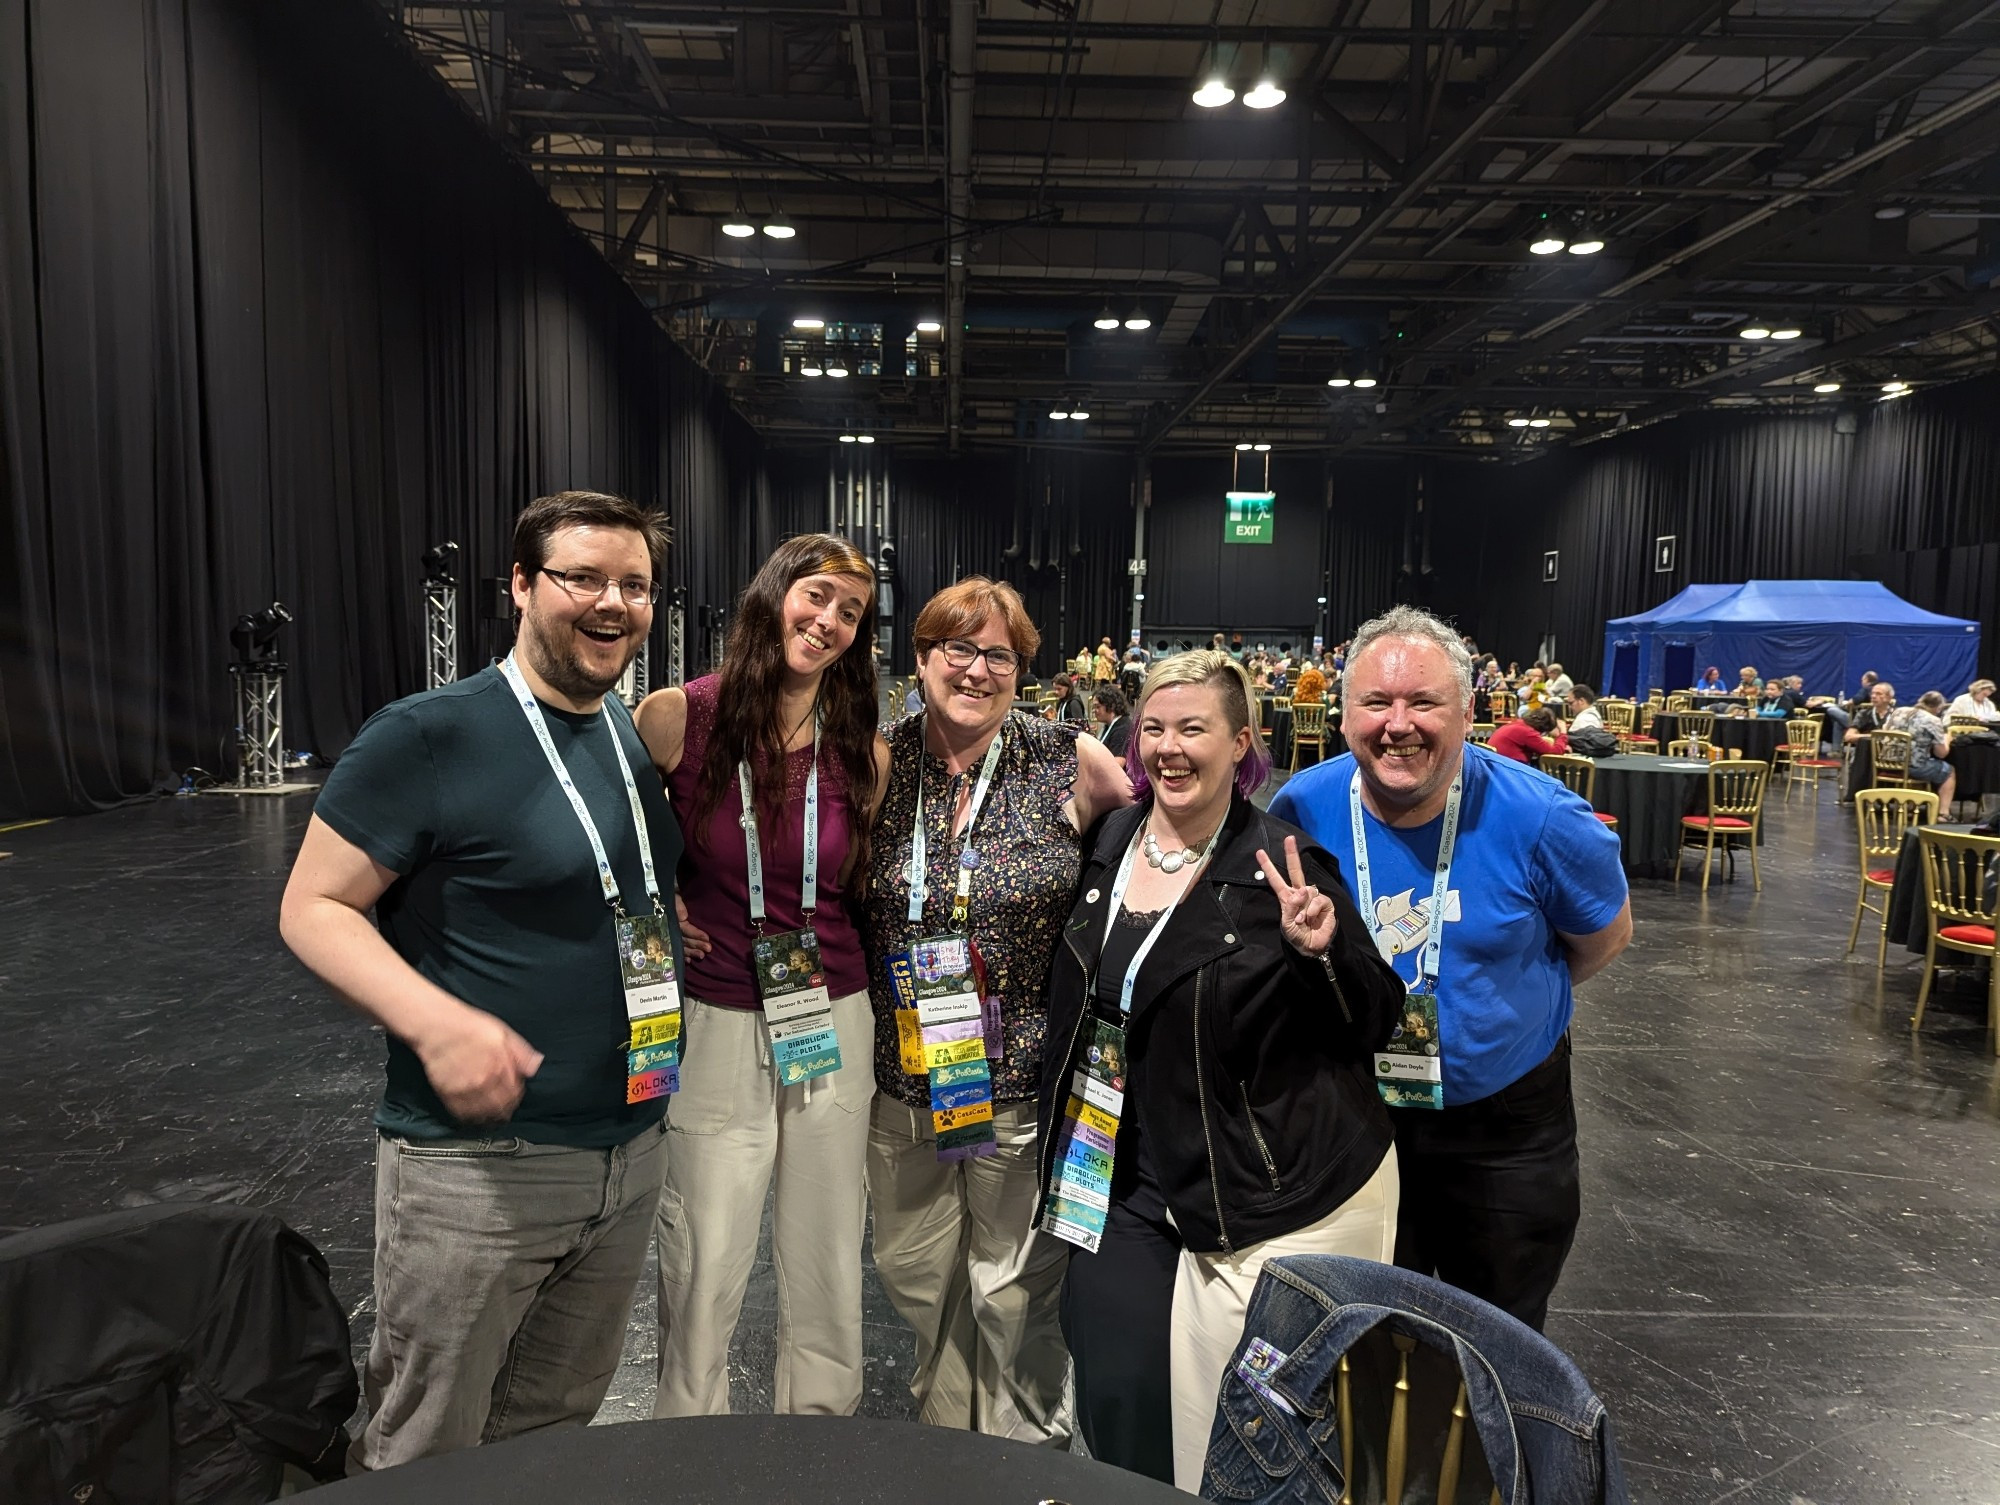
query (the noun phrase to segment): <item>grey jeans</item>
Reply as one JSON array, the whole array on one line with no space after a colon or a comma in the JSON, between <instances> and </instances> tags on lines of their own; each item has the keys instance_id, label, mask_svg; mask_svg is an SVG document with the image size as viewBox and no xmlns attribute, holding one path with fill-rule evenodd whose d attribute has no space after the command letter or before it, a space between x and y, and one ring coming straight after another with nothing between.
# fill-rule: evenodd
<instances>
[{"instance_id":1,"label":"grey jeans","mask_svg":"<svg viewBox=\"0 0 2000 1505\"><path fill-rule=\"evenodd\" d=\"M620 1358L665 1168L664 1122L611 1150L578 1149L513 1139L414 1141L383 1135L377 1141L375 1279L377 1319L364 1378L370 1419L349 1454L349 1471L385 1467L558 1424L589 1422L602 1401Z\"/></svg>"}]
</instances>

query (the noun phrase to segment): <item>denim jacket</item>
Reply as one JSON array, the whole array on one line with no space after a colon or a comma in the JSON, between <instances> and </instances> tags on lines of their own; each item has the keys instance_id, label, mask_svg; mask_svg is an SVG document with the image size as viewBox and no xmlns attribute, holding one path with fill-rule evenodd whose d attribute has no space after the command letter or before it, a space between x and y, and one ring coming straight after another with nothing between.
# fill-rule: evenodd
<instances>
[{"instance_id":1,"label":"denim jacket","mask_svg":"<svg viewBox=\"0 0 2000 1505\"><path fill-rule=\"evenodd\" d=\"M1572 1361L1543 1336L1485 1302L1415 1272L1352 1258L1303 1254L1268 1261L1252 1296L1240 1345L1222 1384L1200 1491L1202 1499L1261 1505L1332 1505L1342 1496L1340 1428L1333 1393L1339 1361L1362 1337L1382 1324L1456 1358L1475 1432L1505 1505L1625 1505L1628 1492L1606 1410ZM1284 1358L1262 1374L1262 1393L1240 1376L1239 1365L1258 1340Z\"/></svg>"}]
</instances>

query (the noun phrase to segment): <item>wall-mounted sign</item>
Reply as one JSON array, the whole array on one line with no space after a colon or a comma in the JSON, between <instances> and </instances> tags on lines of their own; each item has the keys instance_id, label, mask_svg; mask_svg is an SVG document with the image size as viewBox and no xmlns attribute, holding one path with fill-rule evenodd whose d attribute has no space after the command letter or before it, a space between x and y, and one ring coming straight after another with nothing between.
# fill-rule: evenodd
<instances>
[{"instance_id":1,"label":"wall-mounted sign","mask_svg":"<svg viewBox=\"0 0 2000 1505\"><path fill-rule=\"evenodd\" d=\"M1274 538L1275 492L1226 492L1227 507L1224 542L1234 544L1273 544Z\"/></svg>"}]
</instances>

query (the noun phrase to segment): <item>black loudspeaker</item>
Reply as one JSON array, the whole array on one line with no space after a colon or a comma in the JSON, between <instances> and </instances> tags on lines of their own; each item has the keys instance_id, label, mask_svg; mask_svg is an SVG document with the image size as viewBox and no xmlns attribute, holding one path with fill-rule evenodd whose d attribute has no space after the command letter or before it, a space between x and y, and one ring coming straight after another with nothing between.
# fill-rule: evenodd
<instances>
[{"instance_id":1,"label":"black loudspeaker","mask_svg":"<svg viewBox=\"0 0 2000 1505\"><path fill-rule=\"evenodd\" d=\"M514 606L511 594L511 581L509 577L487 577L482 580L482 588L480 595L482 620L494 622L511 622L514 615Z\"/></svg>"}]
</instances>

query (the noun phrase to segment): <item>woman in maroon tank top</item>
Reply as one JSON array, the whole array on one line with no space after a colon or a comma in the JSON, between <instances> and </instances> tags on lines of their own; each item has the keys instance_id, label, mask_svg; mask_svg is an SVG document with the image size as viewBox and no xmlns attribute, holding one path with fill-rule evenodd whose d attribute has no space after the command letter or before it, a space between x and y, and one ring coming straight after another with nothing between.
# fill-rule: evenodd
<instances>
[{"instance_id":1,"label":"woman in maroon tank top","mask_svg":"<svg viewBox=\"0 0 2000 1505\"><path fill-rule=\"evenodd\" d=\"M877 684L870 651L875 574L847 540L818 533L788 540L776 550L741 596L719 673L648 696L636 719L689 839L679 881L690 941L680 1086L669 1107L668 1167L656 1221L660 1346L656 1417L728 1413L728 1353L755 1258L765 1195L776 1175L773 1241L779 1291L775 1403L778 1413L852 1414L862 1396L861 1253L865 1213L863 1178L873 1080L867 965L847 900L887 772L888 752L877 733Z\"/></svg>"}]
</instances>

